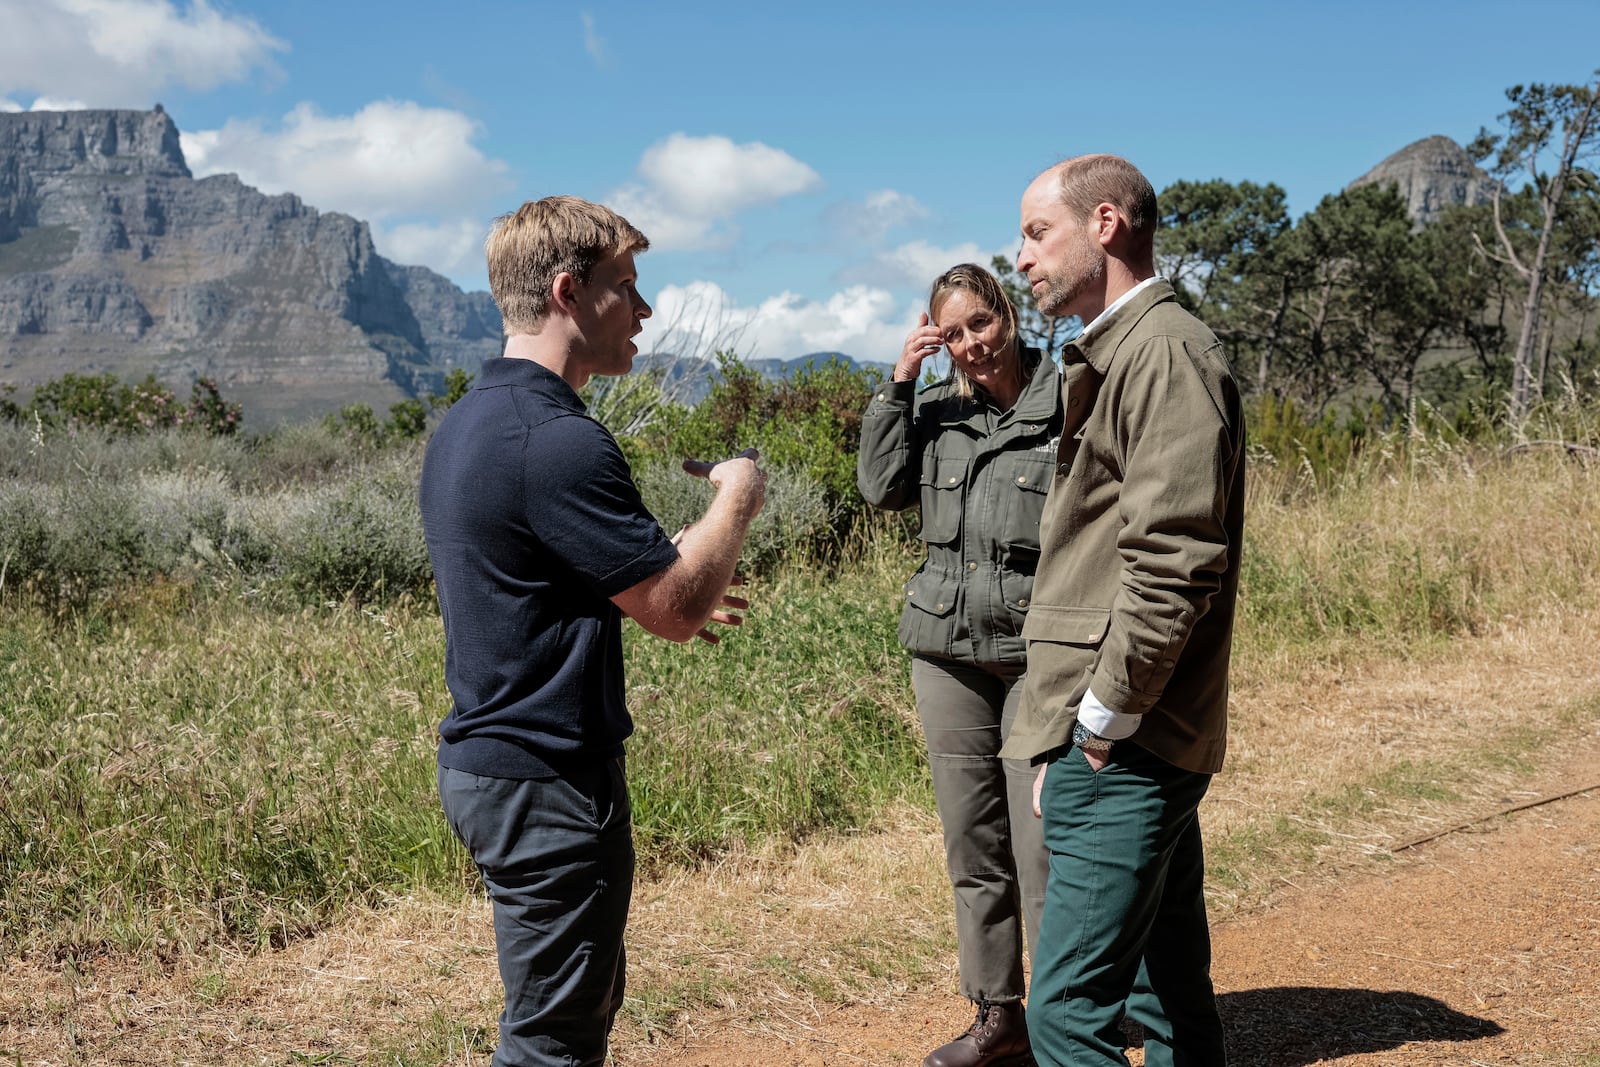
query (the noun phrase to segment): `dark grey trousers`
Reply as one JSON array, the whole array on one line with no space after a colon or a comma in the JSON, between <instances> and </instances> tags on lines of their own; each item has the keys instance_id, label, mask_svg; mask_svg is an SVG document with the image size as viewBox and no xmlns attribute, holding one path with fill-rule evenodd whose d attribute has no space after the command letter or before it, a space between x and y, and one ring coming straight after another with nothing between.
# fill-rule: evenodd
<instances>
[{"instance_id":1,"label":"dark grey trousers","mask_svg":"<svg viewBox=\"0 0 1600 1067\"><path fill-rule=\"evenodd\" d=\"M931 772L944 835L948 870L954 892L962 994L975 1001L1003 1002L1021 1000L1026 993L1023 968L1023 928L1026 923L1028 945L1035 950L1049 864L1040 820L1032 814L1032 784L1037 770L1024 761L1002 760L997 754L1015 718L1022 691L1022 668L984 668L952 661L915 657L911 673L919 714L927 740Z\"/></svg>"},{"instance_id":2,"label":"dark grey trousers","mask_svg":"<svg viewBox=\"0 0 1600 1067\"><path fill-rule=\"evenodd\" d=\"M499 969L506 994L494 1067L601 1067L605 1059L609 1033L623 997L625 963L623 941L634 872L631 815L621 757L550 778L523 780L490 778L440 766L437 781L446 817L479 868L492 905Z\"/></svg>"}]
</instances>

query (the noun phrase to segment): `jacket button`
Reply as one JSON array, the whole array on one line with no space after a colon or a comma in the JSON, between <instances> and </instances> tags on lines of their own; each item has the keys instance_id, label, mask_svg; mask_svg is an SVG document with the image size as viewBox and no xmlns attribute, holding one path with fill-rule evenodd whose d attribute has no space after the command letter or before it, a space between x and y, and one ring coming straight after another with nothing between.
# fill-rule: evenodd
<instances>
[{"instance_id":1,"label":"jacket button","mask_svg":"<svg viewBox=\"0 0 1600 1067\"><path fill-rule=\"evenodd\" d=\"M1080 401L1079 397L1074 396L1069 400L1068 405L1070 407L1075 407L1079 405Z\"/></svg>"},{"instance_id":2,"label":"jacket button","mask_svg":"<svg viewBox=\"0 0 1600 1067\"><path fill-rule=\"evenodd\" d=\"M967 566L968 571L976 571L978 564L974 561L970 561Z\"/></svg>"},{"instance_id":3,"label":"jacket button","mask_svg":"<svg viewBox=\"0 0 1600 1067\"><path fill-rule=\"evenodd\" d=\"M953 476L948 479L948 484L957 484L959 480L958 477Z\"/></svg>"},{"instance_id":4,"label":"jacket button","mask_svg":"<svg viewBox=\"0 0 1600 1067\"><path fill-rule=\"evenodd\" d=\"M1027 598L1023 598L1018 600L1018 608L1026 608L1029 602Z\"/></svg>"},{"instance_id":5,"label":"jacket button","mask_svg":"<svg viewBox=\"0 0 1600 1067\"><path fill-rule=\"evenodd\" d=\"M906 590L906 596L908 600L914 598L914 591L910 590Z\"/></svg>"},{"instance_id":6,"label":"jacket button","mask_svg":"<svg viewBox=\"0 0 1600 1067\"><path fill-rule=\"evenodd\" d=\"M1064 463L1059 465L1058 466L1058 473L1063 476L1066 476L1069 472L1069 465Z\"/></svg>"},{"instance_id":7,"label":"jacket button","mask_svg":"<svg viewBox=\"0 0 1600 1067\"><path fill-rule=\"evenodd\" d=\"M875 397L879 401L885 401L885 393L880 393Z\"/></svg>"},{"instance_id":8,"label":"jacket button","mask_svg":"<svg viewBox=\"0 0 1600 1067\"><path fill-rule=\"evenodd\" d=\"M937 611L943 611L945 607L944 603L937 603L935 609Z\"/></svg>"},{"instance_id":9,"label":"jacket button","mask_svg":"<svg viewBox=\"0 0 1600 1067\"><path fill-rule=\"evenodd\" d=\"M1027 478L1024 476L1019 476L1017 479L1017 484L1022 485L1027 485Z\"/></svg>"},{"instance_id":10,"label":"jacket button","mask_svg":"<svg viewBox=\"0 0 1600 1067\"><path fill-rule=\"evenodd\" d=\"M1171 659L1164 659L1162 662L1162 667L1169 670L1175 666L1175 661Z\"/></svg>"}]
</instances>

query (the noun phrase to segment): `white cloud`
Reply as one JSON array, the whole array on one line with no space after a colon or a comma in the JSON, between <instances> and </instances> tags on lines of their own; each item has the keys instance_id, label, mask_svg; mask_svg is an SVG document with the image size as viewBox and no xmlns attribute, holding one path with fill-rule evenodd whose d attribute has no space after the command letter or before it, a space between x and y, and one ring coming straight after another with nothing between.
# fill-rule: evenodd
<instances>
[{"instance_id":1,"label":"white cloud","mask_svg":"<svg viewBox=\"0 0 1600 1067\"><path fill-rule=\"evenodd\" d=\"M665 250L726 246L736 235L732 217L748 208L821 188L822 178L809 166L783 151L759 142L736 143L723 136L693 137L679 132L645 150L637 169L643 181L618 188L607 201L650 237L653 247Z\"/></svg>"},{"instance_id":2,"label":"white cloud","mask_svg":"<svg viewBox=\"0 0 1600 1067\"><path fill-rule=\"evenodd\" d=\"M273 56L289 47L248 16L218 11L206 0L196 0L181 6L168 0L0 0L0 24L6 28L0 39L0 93L34 92L44 97L110 107L149 107L161 88L174 84L201 91L245 78L258 69L273 70Z\"/></svg>"},{"instance_id":3,"label":"white cloud","mask_svg":"<svg viewBox=\"0 0 1600 1067\"><path fill-rule=\"evenodd\" d=\"M597 67L603 70L609 69L611 65L609 52L604 41L597 32L593 16L586 11L580 14L584 32L583 36L585 50Z\"/></svg>"},{"instance_id":4,"label":"white cloud","mask_svg":"<svg viewBox=\"0 0 1600 1067\"><path fill-rule=\"evenodd\" d=\"M834 226L852 237L864 240L869 244L875 245L882 241L890 230L926 218L929 210L912 196L890 189L869 192L862 201L836 204L826 212L826 218Z\"/></svg>"},{"instance_id":5,"label":"white cloud","mask_svg":"<svg viewBox=\"0 0 1600 1067\"><path fill-rule=\"evenodd\" d=\"M90 106L85 102L73 99L44 96L39 96L34 101L29 110L34 111L69 111L86 109Z\"/></svg>"},{"instance_id":6,"label":"white cloud","mask_svg":"<svg viewBox=\"0 0 1600 1067\"><path fill-rule=\"evenodd\" d=\"M988 268L995 254L1010 256L1012 249L984 249L974 242L966 242L950 247L941 247L919 239L885 250L867 261L846 269L840 276L844 281L870 283L893 288L912 288L926 291L937 276L958 263L969 262Z\"/></svg>"},{"instance_id":7,"label":"white cloud","mask_svg":"<svg viewBox=\"0 0 1600 1067\"><path fill-rule=\"evenodd\" d=\"M441 273L454 277L481 275L485 270L484 243L489 227L488 221L474 218L459 218L436 223L415 222L373 228L374 243L380 253L395 262L403 264L424 264Z\"/></svg>"},{"instance_id":8,"label":"white cloud","mask_svg":"<svg viewBox=\"0 0 1600 1067\"><path fill-rule=\"evenodd\" d=\"M195 176L234 172L246 183L270 193L293 192L320 209L343 211L367 220L381 221L411 214L431 215L477 210L508 186L506 163L485 157L472 143L482 130L470 117L453 110L423 107L411 101L375 101L351 116L326 116L311 103L298 104L275 129L254 120L230 120L220 129L182 134L182 148Z\"/></svg>"},{"instance_id":9,"label":"white cloud","mask_svg":"<svg viewBox=\"0 0 1600 1067\"><path fill-rule=\"evenodd\" d=\"M639 346L641 351L659 350L704 355L730 341L745 358L791 358L819 351L840 351L859 359L892 362L898 355L905 336L916 317L916 308L900 305L886 289L855 285L835 293L823 301L808 300L789 291L767 298L756 306L742 307L714 282L696 281L686 286L667 285L656 297L653 317L647 321Z\"/></svg>"}]
</instances>

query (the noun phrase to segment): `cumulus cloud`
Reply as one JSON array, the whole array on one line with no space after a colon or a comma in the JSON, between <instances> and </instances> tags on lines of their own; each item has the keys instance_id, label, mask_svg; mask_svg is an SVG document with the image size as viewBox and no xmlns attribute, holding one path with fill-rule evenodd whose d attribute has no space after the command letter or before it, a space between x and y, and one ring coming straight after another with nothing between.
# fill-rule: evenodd
<instances>
[{"instance_id":1,"label":"cumulus cloud","mask_svg":"<svg viewBox=\"0 0 1600 1067\"><path fill-rule=\"evenodd\" d=\"M488 220L460 218L437 223L413 222L373 227L374 244L385 257L402 264L423 264L450 277L479 276L485 271L484 244L490 224ZM476 287L484 287L487 282L479 281Z\"/></svg>"},{"instance_id":2,"label":"cumulus cloud","mask_svg":"<svg viewBox=\"0 0 1600 1067\"><path fill-rule=\"evenodd\" d=\"M250 17L217 10L206 0L180 5L167 0L0 0L0 25L7 27L0 39L0 94L31 92L57 102L83 102L92 107L149 107L161 88L175 84L200 91L245 78L257 70L273 71L273 56L289 47Z\"/></svg>"},{"instance_id":3,"label":"cumulus cloud","mask_svg":"<svg viewBox=\"0 0 1600 1067\"><path fill-rule=\"evenodd\" d=\"M640 339L640 351L666 351L704 355L731 340L741 355L752 358L790 358L820 351L840 351L861 359L891 362L898 356L905 335L917 315L914 307L900 305L886 289L855 285L837 292L822 301L809 300L791 292L780 293L752 306L741 306L714 282L696 281L684 286L669 285L660 291L654 303L654 314Z\"/></svg>"},{"instance_id":4,"label":"cumulus cloud","mask_svg":"<svg viewBox=\"0 0 1600 1067\"><path fill-rule=\"evenodd\" d=\"M782 150L758 142L736 143L723 136L695 137L679 132L645 150L637 169L642 181L621 187L607 201L649 236L655 249L678 250L726 246L738 235L731 220L742 210L820 188L823 182L815 170Z\"/></svg>"},{"instance_id":5,"label":"cumulus cloud","mask_svg":"<svg viewBox=\"0 0 1600 1067\"><path fill-rule=\"evenodd\" d=\"M342 211L374 221L415 213L432 214L479 206L508 185L506 163L485 157L472 142L482 132L475 121L458 111L423 107L411 101L377 101L348 116L325 116L311 103L301 103L272 128L254 120L230 120L220 129L182 133L182 146L192 171L198 176L230 172L238 174L242 181L270 193L292 191L317 208Z\"/></svg>"}]
</instances>

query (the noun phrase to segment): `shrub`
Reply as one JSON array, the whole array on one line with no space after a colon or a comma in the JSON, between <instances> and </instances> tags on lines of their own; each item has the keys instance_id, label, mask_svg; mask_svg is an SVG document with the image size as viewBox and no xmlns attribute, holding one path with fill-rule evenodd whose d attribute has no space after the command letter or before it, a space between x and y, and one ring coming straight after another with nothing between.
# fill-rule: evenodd
<instances>
[{"instance_id":1,"label":"shrub","mask_svg":"<svg viewBox=\"0 0 1600 1067\"><path fill-rule=\"evenodd\" d=\"M778 467L770 469L765 504L749 530L742 555L742 565L751 572L769 572L784 561L807 561L817 558L820 548L831 542L834 513L826 491L802 469ZM647 506L670 534L700 518L714 493L706 480L686 474L679 463L656 460L635 471L636 480Z\"/></svg>"},{"instance_id":2,"label":"shrub","mask_svg":"<svg viewBox=\"0 0 1600 1067\"><path fill-rule=\"evenodd\" d=\"M70 372L39 387L30 403L24 408L8 402L3 412L16 422L35 419L52 428L80 427L102 429L127 435L166 429L184 429L215 435L232 435L240 427L241 407L223 399L214 380L202 377L193 383L188 405L180 404L172 392L157 382L153 374L133 386L120 382L110 371L97 377Z\"/></svg>"},{"instance_id":3,"label":"shrub","mask_svg":"<svg viewBox=\"0 0 1600 1067\"><path fill-rule=\"evenodd\" d=\"M724 458L750 446L760 450L764 466L800 473L821 490L831 517L829 537L817 545L836 556L846 534L867 510L855 487L855 468L863 410L881 375L874 369L852 369L834 356L819 365L811 361L778 381L770 381L726 352L719 356L720 379L705 400L678 420L667 420L647 432L638 454L673 460L688 458Z\"/></svg>"},{"instance_id":4,"label":"shrub","mask_svg":"<svg viewBox=\"0 0 1600 1067\"><path fill-rule=\"evenodd\" d=\"M251 522L270 546L267 577L297 592L323 598L365 599L426 588L432 577L416 499L417 473L413 456L385 457L340 482L301 490L290 489L251 501Z\"/></svg>"}]
</instances>

